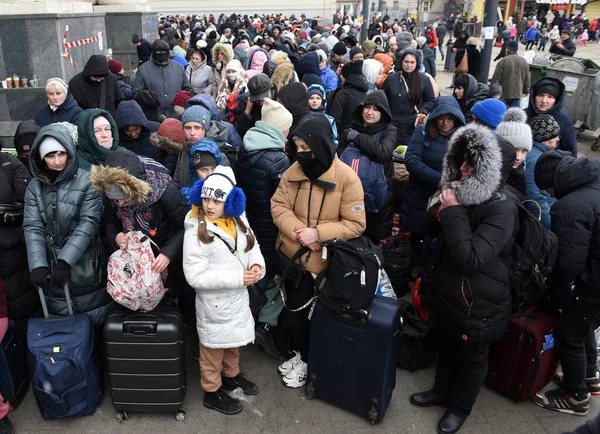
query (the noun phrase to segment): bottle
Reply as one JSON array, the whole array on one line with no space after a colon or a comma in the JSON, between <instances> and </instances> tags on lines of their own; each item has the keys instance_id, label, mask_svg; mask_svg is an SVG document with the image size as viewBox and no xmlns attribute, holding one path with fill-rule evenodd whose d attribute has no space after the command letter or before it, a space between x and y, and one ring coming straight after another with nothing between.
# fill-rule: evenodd
<instances>
[{"instance_id":1,"label":"bottle","mask_svg":"<svg viewBox=\"0 0 600 434\"><path fill-rule=\"evenodd\" d=\"M33 77L31 84L32 84L32 87L38 87L38 79L36 74L34 74Z\"/></svg>"}]
</instances>

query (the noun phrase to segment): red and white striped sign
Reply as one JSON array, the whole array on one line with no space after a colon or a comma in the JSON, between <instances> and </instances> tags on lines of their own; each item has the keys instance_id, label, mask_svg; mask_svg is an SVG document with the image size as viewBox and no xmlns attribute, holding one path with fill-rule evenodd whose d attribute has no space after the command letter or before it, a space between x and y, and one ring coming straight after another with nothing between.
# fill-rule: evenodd
<instances>
[{"instance_id":1,"label":"red and white striped sign","mask_svg":"<svg viewBox=\"0 0 600 434\"><path fill-rule=\"evenodd\" d=\"M97 36L90 38L86 38L74 41L68 42L67 41L69 30L69 25L67 22L66 24L65 30L63 34L63 41L62 45L64 50L64 56L68 58L74 69L76 65L73 60L71 55L68 50L70 48L76 47L84 45L91 43L99 42L99 37Z\"/></svg>"}]
</instances>

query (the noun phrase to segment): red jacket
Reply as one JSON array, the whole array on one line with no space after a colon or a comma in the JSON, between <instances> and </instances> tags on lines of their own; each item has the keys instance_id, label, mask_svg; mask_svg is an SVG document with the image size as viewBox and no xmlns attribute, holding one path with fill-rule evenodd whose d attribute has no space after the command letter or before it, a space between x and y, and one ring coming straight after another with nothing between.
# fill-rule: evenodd
<instances>
[{"instance_id":1,"label":"red jacket","mask_svg":"<svg viewBox=\"0 0 600 434\"><path fill-rule=\"evenodd\" d=\"M427 44L430 48L435 49L438 45L438 40L437 33L435 29L432 29L432 30L425 35L425 36L427 40Z\"/></svg>"}]
</instances>

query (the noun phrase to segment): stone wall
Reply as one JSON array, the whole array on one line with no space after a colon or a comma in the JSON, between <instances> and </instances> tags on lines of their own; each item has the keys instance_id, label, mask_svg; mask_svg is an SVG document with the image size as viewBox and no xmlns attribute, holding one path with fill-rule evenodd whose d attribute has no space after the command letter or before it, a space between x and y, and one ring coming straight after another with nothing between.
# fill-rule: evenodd
<instances>
[{"instance_id":1,"label":"stone wall","mask_svg":"<svg viewBox=\"0 0 600 434\"><path fill-rule=\"evenodd\" d=\"M148 13L134 12L129 13L107 13L105 21L106 22L107 40L108 48L112 49L112 58L122 62L127 75L131 75L131 71L137 67L138 59L136 47L131 40L133 34L137 34L142 37L152 41L156 34L156 16Z\"/></svg>"}]
</instances>

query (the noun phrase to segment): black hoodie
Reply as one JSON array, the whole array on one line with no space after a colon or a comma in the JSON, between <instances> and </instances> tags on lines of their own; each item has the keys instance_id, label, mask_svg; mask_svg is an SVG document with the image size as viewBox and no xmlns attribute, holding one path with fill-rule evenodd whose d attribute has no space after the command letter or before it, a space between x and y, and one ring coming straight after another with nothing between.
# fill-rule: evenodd
<instances>
[{"instance_id":1,"label":"black hoodie","mask_svg":"<svg viewBox=\"0 0 600 434\"><path fill-rule=\"evenodd\" d=\"M69 83L69 92L75 99L82 109L98 108L107 110L114 118L118 104L125 98L119 88L117 81L109 71L106 57L102 55L92 55L86 64L83 71L72 78ZM103 82L97 82L90 80L89 76L104 77Z\"/></svg>"},{"instance_id":2,"label":"black hoodie","mask_svg":"<svg viewBox=\"0 0 600 434\"><path fill-rule=\"evenodd\" d=\"M366 80L362 74L350 74L345 80L342 88L335 93L331 101L328 101L327 108L327 114L331 115L335 120L338 132L343 131L352 125L352 115L355 108L362 102L366 95L369 86Z\"/></svg>"},{"instance_id":3,"label":"black hoodie","mask_svg":"<svg viewBox=\"0 0 600 434\"><path fill-rule=\"evenodd\" d=\"M305 172L306 176L316 184L322 186L323 188L330 189L331 185L320 185L324 183L316 179L330 168L334 160L336 154L332 134L332 129L328 119L324 116L317 116L308 122L304 122L299 125L294 133L294 137L302 138L310 147L315 157L315 166L310 175ZM290 157L295 161L296 153L295 145L289 149Z\"/></svg>"},{"instance_id":4,"label":"black hoodie","mask_svg":"<svg viewBox=\"0 0 600 434\"><path fill-rule=\"evenodd\" d=\"M289 135L293 133L300 123L312 117L313 117L308 106L308 98L305 86L299 82L294 82L286 85L281 88L278 93L278 101L293 115L293 123L290 128Z\"/></svg>"}]
</instances>

